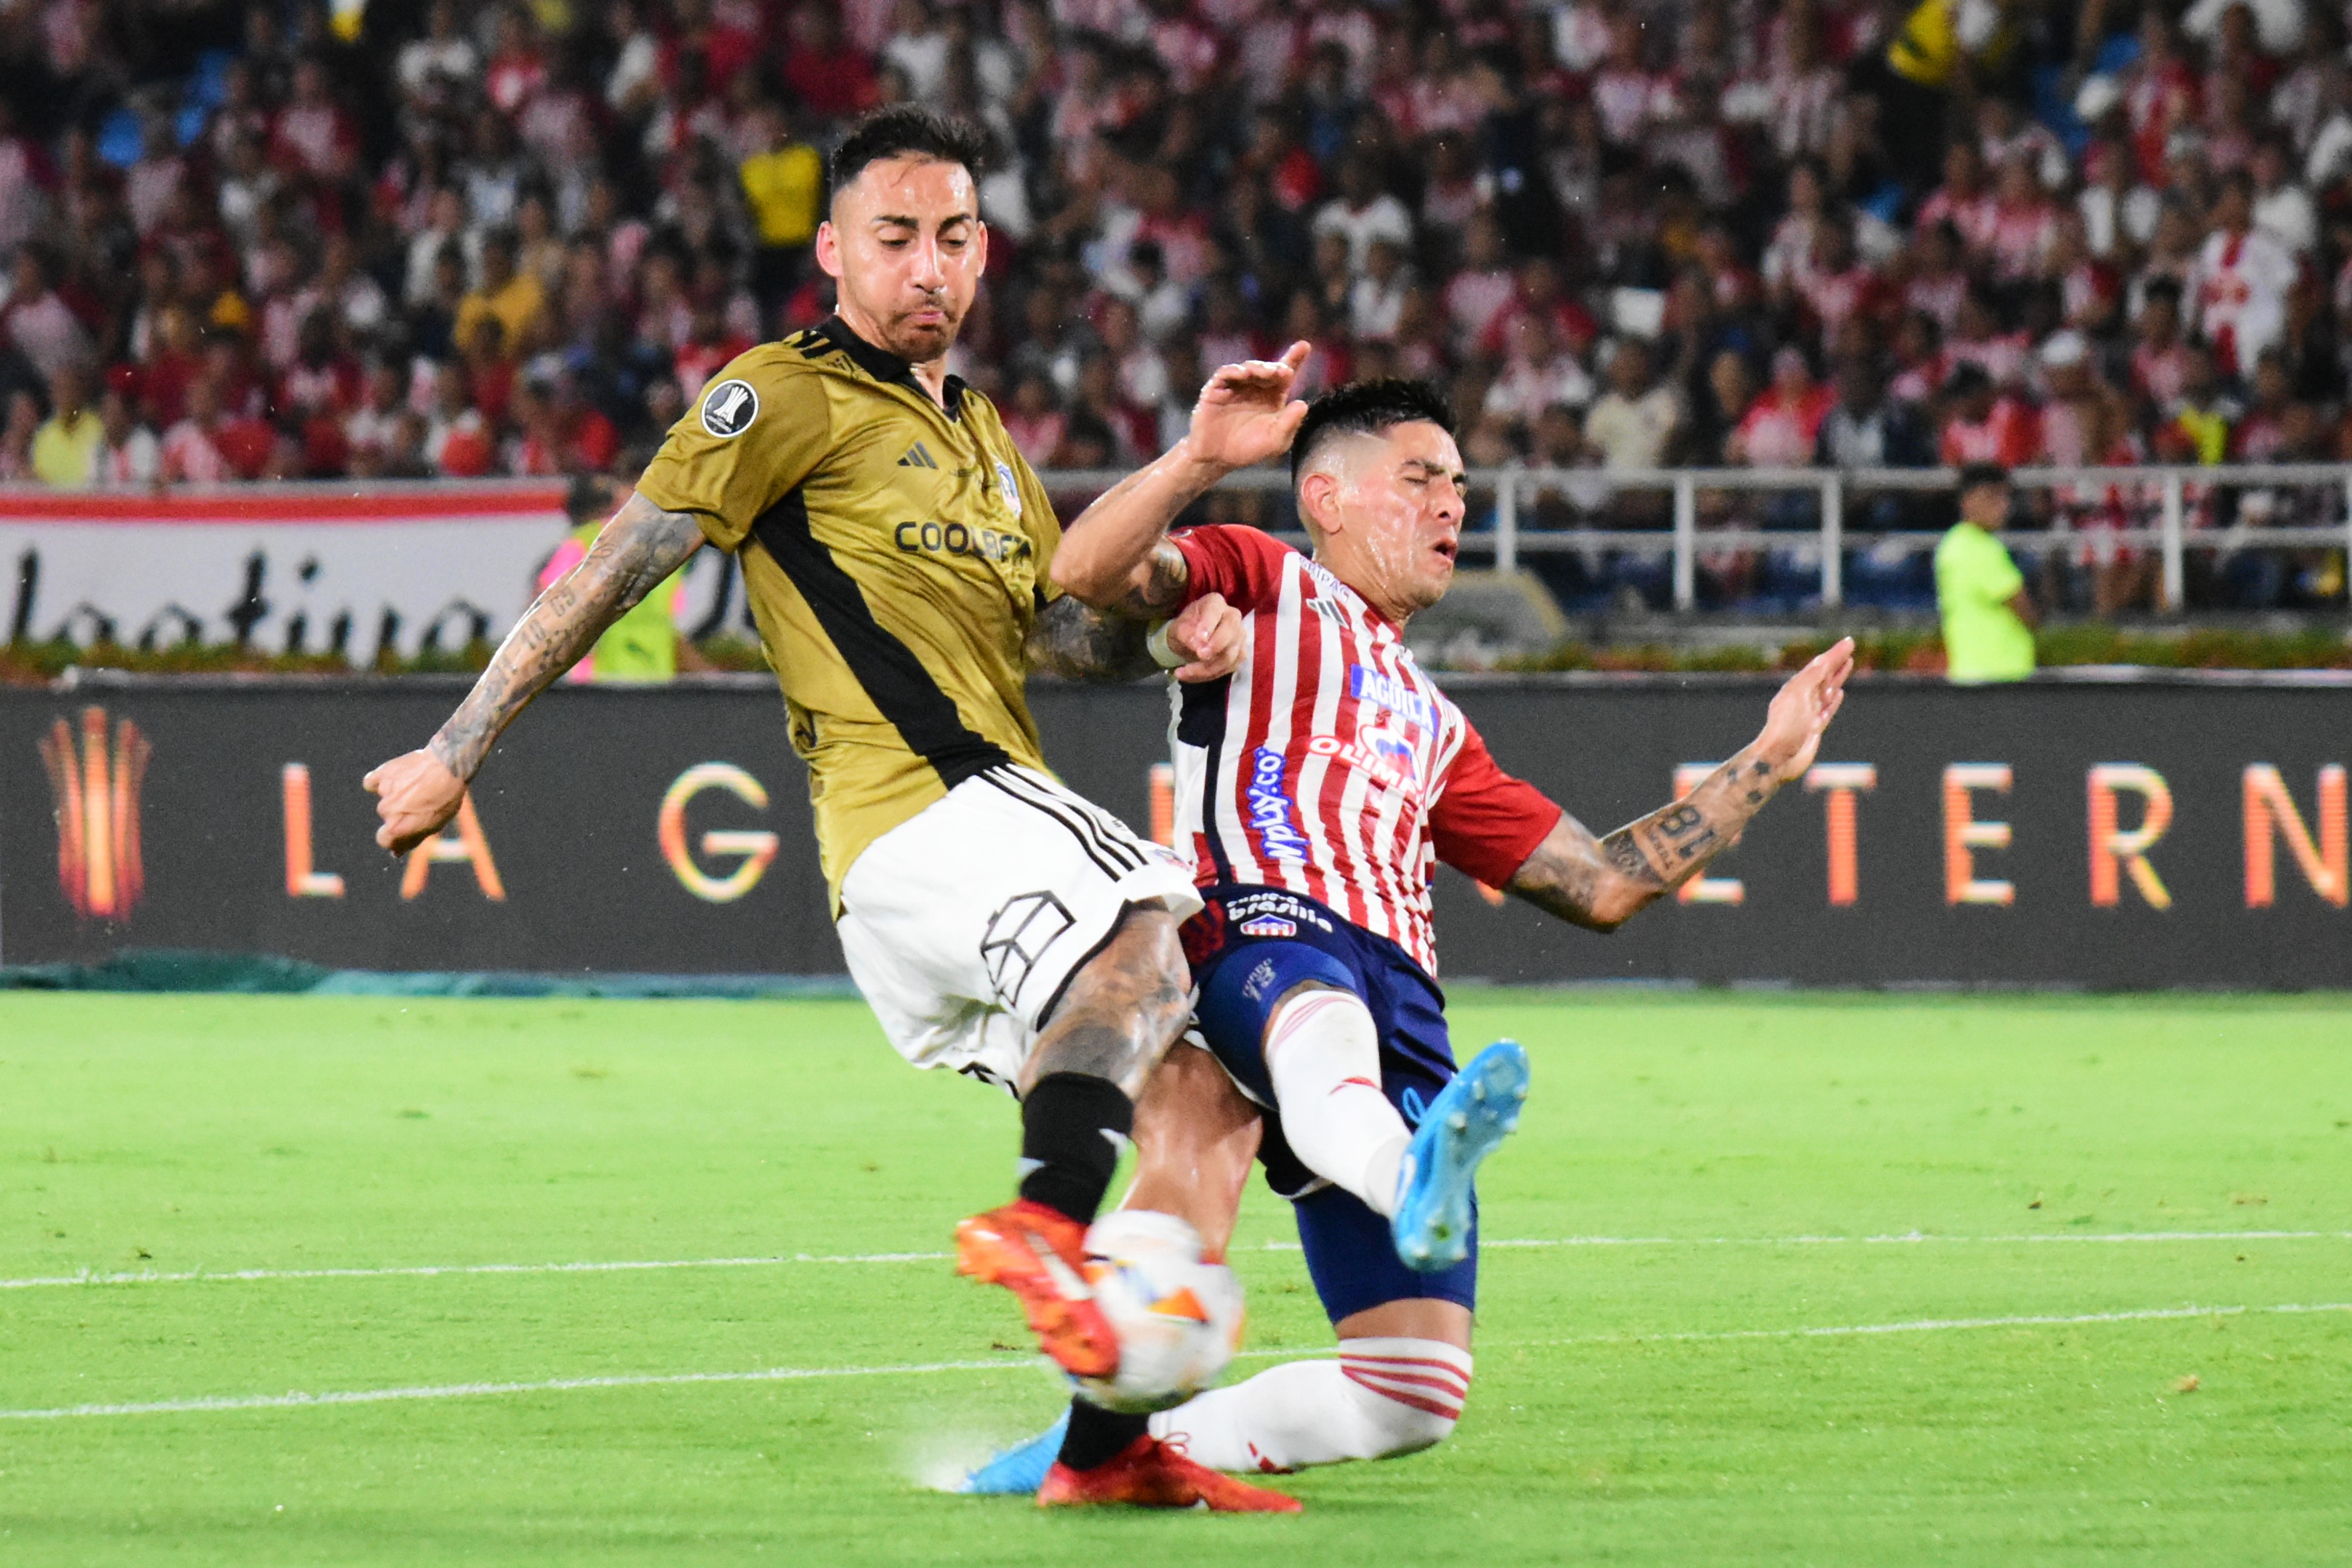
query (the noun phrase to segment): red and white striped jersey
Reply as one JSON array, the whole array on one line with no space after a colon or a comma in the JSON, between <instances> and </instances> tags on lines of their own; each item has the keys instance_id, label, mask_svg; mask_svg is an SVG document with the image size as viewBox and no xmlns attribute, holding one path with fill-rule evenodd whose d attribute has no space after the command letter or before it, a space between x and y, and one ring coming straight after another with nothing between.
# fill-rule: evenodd
<instances>
[{"instance_id":1,"label":"red and white striped jersey","mask_svg":"<svg viewBox=\"0 0 2352 1568\"><path fill-rule=\"evenodd\" d=\"M1504 885L1560 818L1560 809L1532 786L1501 772L1463 713L1417 665L1395 626L1326 569L1255 528L1213 525L1173 536L1190 570L1188 599L1219 592L1244 617L1244 656L1225 681L1175 686L1176 844L1192 853L1198 883L1279 886L1315 899L1360 927L1394 942L1433 976L1436 973L1430 882L1439 859L1491 886Z\"/></svg>"}]
</instances>

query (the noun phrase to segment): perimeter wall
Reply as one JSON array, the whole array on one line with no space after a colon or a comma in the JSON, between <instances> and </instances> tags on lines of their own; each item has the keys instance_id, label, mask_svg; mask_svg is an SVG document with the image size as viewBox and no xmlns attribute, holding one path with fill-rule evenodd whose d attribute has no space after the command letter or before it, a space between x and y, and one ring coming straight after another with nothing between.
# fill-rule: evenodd
<instances>
[{"instance_id":1,"label":"perimeter wall","mask_svg":"<svg viewBox=\"0 0 2352 1568\"><path fill-rule=\"evenodd\" d=\"M653 691L560 689L541 699L499 749L478 783L471 819L404 863L374 848L365 770L425 738L462 693L463 682L106 683L63 690L0 690L0 963L97 960L129 947L266 953L352 968L829 974L841 968L809 829L804 771L790 752L773 685L751 677ZM2352 762L2352 685L2246 675L2050 682L1967 691L1896 677L1860 677L1811 779L1784 791L1705 881L1605 938L1569 928L1441 870L1437 919L1444 978L2004 986L2308 988L2352 986L2345 768ZM1774 683L1762 677L1457 679L1448 684L1506 767L1537 781L1598 831L1640 813L1754 735ZM1152 765L1165 758L1166 699L1158 688L1088 689L1041 685L1032 692L1050 757L1070 784L1148 831L1154 817Z\"/></svg>"}]
</instances>

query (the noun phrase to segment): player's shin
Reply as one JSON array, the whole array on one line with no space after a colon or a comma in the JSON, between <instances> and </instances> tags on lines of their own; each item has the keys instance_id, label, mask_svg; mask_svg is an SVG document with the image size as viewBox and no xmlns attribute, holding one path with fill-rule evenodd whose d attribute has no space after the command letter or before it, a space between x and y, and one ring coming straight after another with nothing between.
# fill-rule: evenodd
<instances>
[{"instance_id":1,"label":"player's shin","mask_svg":"<svg viewBox=\"0 0 2352 1568\"><path fill-rule=\"evenodd\" d=\"M1149 1418L1150 1433L1202 1465L1220 1470L1276 1472L1347 1460L1395 1457L1434 1446L1451 1433L1461 1413L1474 1364L1469 1353L1440 1341L1404 1338L1343 1339L1338 1361L1305 1361L1278 1365L1236 1385L1215 1390Z\"/></svg>"},{"instance_id":2,"label":"player's shin","mask_svg":"<svg viewBox=\"0 0 2352 1568\"><path fill-rule=\"evenodd\" d=\"M1382 1091L1377 1030L1363 1000L1349 992L1316 987L1300 990L1277 1008L1265 1029L1265 1058L1287 1141L1299 1160L1317 1175L1354 1195L1384 1218L1395 1213L1399 1170L1412 1134Z\"/></svg>"}]
</instances>

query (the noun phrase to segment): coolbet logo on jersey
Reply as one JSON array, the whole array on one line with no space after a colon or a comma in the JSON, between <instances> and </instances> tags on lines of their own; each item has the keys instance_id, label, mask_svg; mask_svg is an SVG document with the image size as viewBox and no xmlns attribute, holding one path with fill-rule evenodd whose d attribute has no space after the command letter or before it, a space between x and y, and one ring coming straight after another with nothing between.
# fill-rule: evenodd
<instances>
[{"instance_id":1,"label":"coolbet logo on jersey","mask_svg":"<svg viewBox=\"0 0 2352 1568\"><path fill-rule=\"evenodd\" d=\"M1362 665L1353 665L1349 672L1349 688L1352 697L1380 706L1425 728L1433 726L1434 707L1428 697L1399 678Z\"/></svg>"},{"instance_id":2,"label":"coolbet logo on jersey","mask_svg":"<svg viewBox=\"0 0 2352 1568\"><path fill-rule=\"evenodd\" d=\"M1245 795L1251 828L1259 834L1266 856L1276 859L1306 859L1309 847L1293 823L1290 805L1285 789L1285 759L1280 752L1260 746L1253 754L1251 781Z\"/></svg>"},{"instance_id":3,"label":"coolbet logo on jersey","mask_svg":"<svg viewBox=\"0 0 2352 1568\"><path fill-rule=\"evenodd\" d=\"M968 528L961 523L910 522L898 524L893 534L898 549L909 552L938 552L1002 562L1032 554L1032 541L1025 537L986 528Z\"/></svg>"},{"instance_id":4,"label":"coolbet logo on jersey","mask_svg":"<svg viewBox=\"0 0 2352 1568\"><path fill-rule=\"evenodd\" d=\"M702 401L700 417L705 429L713 436L724 439L741 434L756 418L760 406L757 393L748 382L740 379L730 379L710 389Z\"/></svg>"}]
</instances>

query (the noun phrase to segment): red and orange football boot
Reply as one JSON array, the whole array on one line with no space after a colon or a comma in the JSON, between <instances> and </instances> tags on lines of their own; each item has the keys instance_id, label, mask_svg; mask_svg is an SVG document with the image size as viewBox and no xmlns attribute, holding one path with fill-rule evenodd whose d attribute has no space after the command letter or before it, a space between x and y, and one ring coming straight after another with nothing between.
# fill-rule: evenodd
<instances>
[{"instance_id":1,"label":"red and orange football boot","mask_svg":"<svg viewBox=\"0 0 2352 1568\"><path fill-rule=\"evenodd\" d=\"M1030 1328L1046 1354L1075 1377L1106 1377L1117 1371L1120 1351L1112 1327L1095 1299L1085 1270L1087 1225L1025 1197L960 1222L956 1229L957 1271L982 1282L1004 1286L1020 1300Z\"/></svg>"},{"instance_id":2,"label":"red and orange football boot","mask_svg":"<svg viewBox=\"0 0 2352 1568\"><path fill-rule=\"evenodd\" d=\"M1158 1439L1140 1436L1112 1459L1089 1470L1076 1470L1056 1461L1036 1495L1040 1508L1119 1505L1171 1509L1204 1508L1216 1512L1298 1513L1304 1510L1298 1499L1252 1485L1199 1465Z\"/></svg>"}]
</instances>

